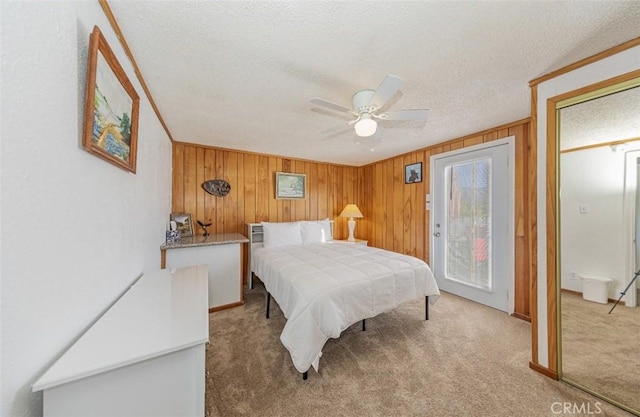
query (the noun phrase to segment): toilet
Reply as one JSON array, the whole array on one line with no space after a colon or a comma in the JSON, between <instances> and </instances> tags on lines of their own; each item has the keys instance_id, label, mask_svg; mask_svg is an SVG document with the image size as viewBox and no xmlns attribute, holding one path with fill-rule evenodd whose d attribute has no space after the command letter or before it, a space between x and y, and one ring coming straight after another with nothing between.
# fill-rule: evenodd
<instances>
[{"instance_id":1,"label":"toilet","mask_svg":"<svg viewBox=\"0 0 640 417\"><path fill-rule=\"evenodd\" d=\"M608 304L608 295L609 285L613 280L609 278L605 277L587 274L580 274L577 276L582 280L583 290L583 299L586 300L604 304Z\"/></svg>"}]
</instances>

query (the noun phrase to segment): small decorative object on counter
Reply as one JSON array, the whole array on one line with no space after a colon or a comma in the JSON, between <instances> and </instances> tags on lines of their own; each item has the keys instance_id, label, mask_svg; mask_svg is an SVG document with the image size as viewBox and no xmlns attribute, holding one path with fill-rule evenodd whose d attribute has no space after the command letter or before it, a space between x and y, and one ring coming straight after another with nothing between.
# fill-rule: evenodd
<instances>
[{"instance_id":1,"label":"small decorative object on counter","mask_svg":"<svg viewBox=\"0 0 640 417\"><path fill-rule=\"evenodd\" d=\"M192 218L191 214L187 213L171 213L170 220L176 222L176 229L179 233L180 238L189 237L193 236L193 229Z\"/></svg>"},{"instance_id":2,"label":"small decorative object on counter","mask_svg":"<svg viewBox=\"0 0 640 417\"><path fill-rule=\"evenodd\" d=\"M229 192L231 187L229 183L223 180L219 179L212 180L206 181L202 184L203 189L212 195L222 197L226 196Z\"/></svg>"},{"instance_id":3,"label":"small decorative object on counter","mask_svg":"<svg viewBox=\"0 0 640 417\"><path fill-rule=\"evenodd\" d=\"M202 229L204 233L203 232L203 236L209 236L209 232L207 231L207 227L211 225L213 223L204 223L199 220L198 219L197 223Z\"/></svg>"},{"instance_id":4,"label":"small decorative object on counter","mask_svg":"<svg viewBox=\"0 0 640 417\"><path fill-rule=\"evenodd\" d=\"M170 221L167 228L166 233L166 243L169 244L173 244L177 242L180 238L180 234L178 230L177 229L177 223L174 221Z\"/></svg>"}]
</instances>

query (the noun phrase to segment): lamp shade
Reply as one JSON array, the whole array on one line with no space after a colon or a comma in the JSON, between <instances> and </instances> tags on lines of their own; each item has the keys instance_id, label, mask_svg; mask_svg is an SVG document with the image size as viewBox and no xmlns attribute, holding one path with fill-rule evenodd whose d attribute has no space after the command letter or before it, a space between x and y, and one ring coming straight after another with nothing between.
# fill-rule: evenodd
<instances>
[{"instance_id":1,"label":"lamp shade","mask_svg":"<svg viewBox=\"0 0 640 417\"><path fill-rule=\"evenodd\" d=\"M357 218L362 218L364 217L358 207L354 204L347 204L340 215L340 217Z\"/></svg>"},{"instance_id":2,"label":"lamp shade","mask_svg":"<svg viewBox=\"0 0 640 417\"><path fill-rule=\"evenodd\" d=\"M355 124L355 131L357 135L361 137L366 137L371 136L376 133L377 126L377 122L371 118L371 114L365 113L360 116L360 120Z\"/></svg>"}]
</instances>

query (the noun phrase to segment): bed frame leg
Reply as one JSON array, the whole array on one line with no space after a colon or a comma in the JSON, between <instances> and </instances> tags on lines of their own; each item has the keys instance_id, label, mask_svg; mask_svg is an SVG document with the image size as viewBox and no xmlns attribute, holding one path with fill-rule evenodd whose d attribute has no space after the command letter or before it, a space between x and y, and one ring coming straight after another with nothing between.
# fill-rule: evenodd
<instances>
[{"instance_id":1,"label":"bed frame leg","mask_svg":"<svg viewBox=\"0 0 640 417\"><path fill-rule=\"evenodd\" d=\"M308 371L305 371L302 376L303 378L303 380L307 380L308 378Z\"/></svg>"},{"instance_id":2,"label":"bed frame leg","mask_svg":"<svg viewBox=\"0 0 640 417\"><path fill-rule=\"evenodd\" d=\"M429 303L428 296L425 296L425 320L429 320Z\"/></svg>"},{"instance_id":3,"label":"bed frame leg","mask_svg":"<svg viewBox=\"0 0 640 417\"><path fill-rule=\"evenodd\" d=\"M254 287L254 279L255 275L254 272L251 272L250 274L249 285L249 289L253 289Z\"/></svg>"},{"instance_id":4,"label":"bed frame leg","mask_svg":"<svg viewBox=\"0 0 640 417\"><path fill-rule=\"evenodd\" d=\"M269 319L270 305L270 301L271 297L269 292L267 292L267 296L266 311L266 319Z\"/></svg>"},{"instance_id":5,"label":"bed frame leg","mask_svg":"<svg viewBox=\"0 0 640 417\"><path fill-rule=\"evenodd\" d=\"M365 319L363 319L362 322L362 331L366 331Z\"/></svg>"}]
</instances>

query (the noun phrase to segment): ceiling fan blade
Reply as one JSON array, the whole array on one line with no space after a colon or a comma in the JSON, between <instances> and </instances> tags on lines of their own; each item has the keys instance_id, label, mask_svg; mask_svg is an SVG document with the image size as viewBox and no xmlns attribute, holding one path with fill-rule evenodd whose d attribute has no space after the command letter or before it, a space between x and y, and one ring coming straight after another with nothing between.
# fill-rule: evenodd
<instances>
[{"instance_id":1,"label":"ceiling fan blade","mask_svg":"<svg viewBox=\"0 0 640 417\"><path fill-rule=\"evenodd\" d=\"M353 129L349 127L341 126L340 127L340 128L335 127L333 128L327 129L322 132L323 136L320 140L325 141L330 140L353 132Z\"/></svg>"},{"instance_id":2,"label":"ceiling fan blade","mask_svg":"<svg viewBox=\"0 0 640 417\"><path fill-rule=\"evenodd\" d=\"M403 81L400 77L392 75L388 75L385 79L380 85L371 99L368 105L376 108L374 109L379 109L383 107L400 89L402 85Z\"/></svg>"},{"instance_id":3,"label":"ceiling fan blade","mask_svg":"<svg viewBox=\"0 0 640 417\"><path fill-rule=\"evenodd\" d=\"M377 115L378 118L384 120L410 120L427 121L428 111L423 109L416 109L414 110L406 110L390 111Z\"/></svg>"},{"instance_id":4,"label":"ceiling fan blade","mask_svg":"<svg viewBox=\"0 0 640 417\"><path fill-rule=\"evenodd\" d=\"M351 126L353 122L348 122L350 123L347 123L336 126L326 129L322 131L321 132L322 135L329 135L338 134L349 131L353 129Z\"/></svg>"},{"instance_id":5,"label":"ceiling fan blade","mask_svg":"<svg viewBox=\"0 0 640 417\"><path fill-rule=\"evenodd\" d=\"M334 110L342 112L353 113L353 110L344 106L328 101L318 97L314 97L310 101L314 104Z\"/></svg>"}]
</instances>

